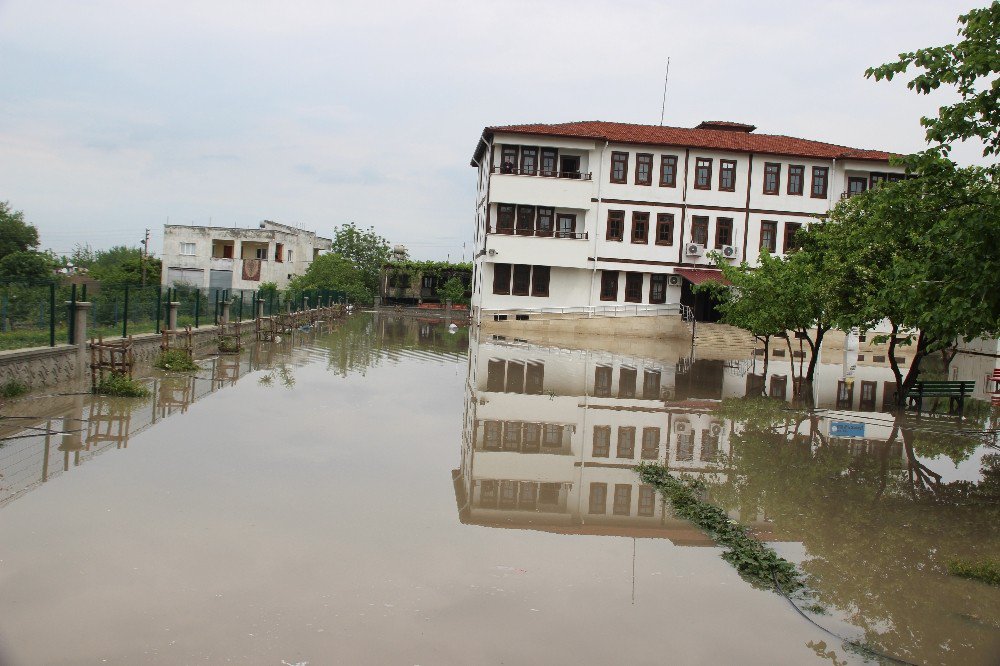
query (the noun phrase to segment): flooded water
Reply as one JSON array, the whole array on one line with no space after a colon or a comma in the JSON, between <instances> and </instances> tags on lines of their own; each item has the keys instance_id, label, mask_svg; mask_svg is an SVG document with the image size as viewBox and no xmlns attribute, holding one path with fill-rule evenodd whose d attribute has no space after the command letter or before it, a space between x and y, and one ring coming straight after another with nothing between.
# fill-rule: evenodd
<instances>
[{"instance_id":1,"label":"flooded water","mask_svg":"<svg viewBox=\"0 0 1000 666\"><path fill-rule=\"evenodd\" d=\"M0 664L240 664L803 663L877 661L826 631L916 664L990 664L1000 660L1000 589L946 574L950 558L997 557L1000 476L987 421L895 418L878 412L885 369L862 369L856 396L837 384L838 367L820 368L815 411L802 412L779 400L741 400L756 371L752 361L669 347L629 354L475 339L465 328L451 334L442 324L364 314L233 357L208 359L196 377L153 376L150 400L39 395L2 408L0 437ZM709 497L802 567L814 596L806 619L775 591L751 587L720 557L721 549L640 482L631 467L644 458L704 479ZM783 395L784 381L769 380L769 393Z\"/></svg>"}]
</instances>

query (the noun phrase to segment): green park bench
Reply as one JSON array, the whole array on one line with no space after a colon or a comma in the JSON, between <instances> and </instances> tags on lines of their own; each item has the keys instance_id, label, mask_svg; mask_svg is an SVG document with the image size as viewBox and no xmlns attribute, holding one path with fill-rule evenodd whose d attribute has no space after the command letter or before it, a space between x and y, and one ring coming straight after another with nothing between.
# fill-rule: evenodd
<instances>
[{"instance_id":1,"label":"green park bench","mask_svg":"<svg viewBox=\"0 0 1000 666\"><path fill-rule=\"evenodd\" d=\"M927 398L947 397L949 401L949 413L953 413L956 405L960 416L964 408L964 398L972 394L975 386L975 381L969 380L959 380L957 381L918 381L909 391L906 396L912 406L916 407L918 416L922 408L922 399Z\"/></svg>"}]
</instances>

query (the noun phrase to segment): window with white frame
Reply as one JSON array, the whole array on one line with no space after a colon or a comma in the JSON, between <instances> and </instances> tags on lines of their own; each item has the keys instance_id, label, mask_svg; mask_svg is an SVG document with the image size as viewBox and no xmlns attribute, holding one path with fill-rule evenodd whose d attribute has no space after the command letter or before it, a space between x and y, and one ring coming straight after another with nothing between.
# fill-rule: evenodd
<instances>
[{"instance_id":1,"label":"window with white frame","mask_svg":"<svg viewBox=\"0 0 1000 666\"><path fill-rule=\"evenodd\" d=\"M194 256L196 253L196 243L180 242L180 255L190 256Z\"/></svg>"}]
</instances>

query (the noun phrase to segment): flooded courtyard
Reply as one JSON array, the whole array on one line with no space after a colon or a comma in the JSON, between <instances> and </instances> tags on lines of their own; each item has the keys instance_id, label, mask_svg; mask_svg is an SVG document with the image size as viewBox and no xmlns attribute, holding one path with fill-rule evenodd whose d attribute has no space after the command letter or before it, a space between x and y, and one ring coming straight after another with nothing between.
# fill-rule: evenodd
<instances>
[{"instance_id":1,"label":"flooded courtyard","mask_svg":"<svg viewBox=\"0 0 1000 666\"><path fill-rule=\"evenodd\" d=\"M744 399L758 366L738 350L663 344L624 349L570 348L491 338L439 322L361 313L233 356L206 359L196 376L155 374L149 400L42 394L3 406L0 437L0 664L468 664L583 663L688 664L881 663L994 664L1000 661L1000 588L948 575L949 560L995 558L1000 551L1000 466L992 422L975 414L964 419L899 417L882 411L888 369L860 368L856 390L839 384L840 366L819 367L814 410L783 402L794 380L769 380L770 399ZM632 468L645 459L703 480L705 496L802 569L810 597L793 600L741 578L707 534L683 519Z\"/></svg>"}]
</instances>

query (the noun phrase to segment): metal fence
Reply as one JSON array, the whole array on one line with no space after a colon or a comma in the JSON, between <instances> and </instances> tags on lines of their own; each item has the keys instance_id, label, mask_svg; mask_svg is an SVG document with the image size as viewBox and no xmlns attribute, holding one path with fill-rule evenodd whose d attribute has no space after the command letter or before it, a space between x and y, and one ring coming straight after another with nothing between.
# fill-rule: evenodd
<instances>
[{"instance_id":1,"label":"metal fence","mask_svg":"<svg viewBox=\"0 0 1000 666\"><path fill-rule=\"evenodd\" d=\"M77 302L91 302L88 314L88 334L106 338L159 332L166 326L169 302L178 302L178 326L200 327L218 325L223 303L230 303L230 321L252 320L261 306L264 316L315 307L347 302L346 292L331 290L313 290L304 292L209 289L184 286L167 287L89 282L85 284L65 284L58 281L0 283L0 350L47 346L71 342L74 337L72 313Z\"/></svg>"}]
</instances>

